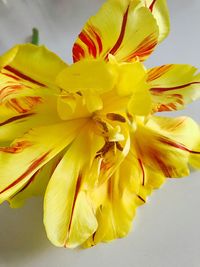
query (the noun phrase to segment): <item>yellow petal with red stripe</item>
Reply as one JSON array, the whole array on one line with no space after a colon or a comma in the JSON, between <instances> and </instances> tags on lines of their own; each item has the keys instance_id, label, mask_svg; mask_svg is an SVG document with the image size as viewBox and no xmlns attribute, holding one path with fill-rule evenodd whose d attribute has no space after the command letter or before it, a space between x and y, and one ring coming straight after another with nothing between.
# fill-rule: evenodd
<instances>
[{"instance_id":1,"label":"yellow petal with red stripe","mask_svg":"<svg viewBox=\"0 0 200 267\"><path fill-rule=\"evenodd\" d=\"M44 166L34 173L27 183L15 194L8 200L11 208L18 208L24 205L25 202L28 198L36 196L43 196L44 194L50 178L56 167L62 158L64 154L63 150L56 156L47 163Z\"/></svg>"},{"instance_id":2,"label":"yellow petal with red stripe","mask_svg":"<svg viewBox=\"0 0 200 267\"><path fill-rule=\"evenodd\" d=\"M137 207L145 203L149 194L151 194L152 190L159 187L165 180L163 174L154 172L143 165L141 160L137 158L137 157L133 149L129 153L113 175L102 185L91 190L90 195L95 207L97 220L98 220L98 227L96 231L83 245L83 247L90 247L101 242L108 242L112 240L126 236L131 231L133 219L134 219Z\"/></svg>"},{"instance_id":3,"label":"yellow petal with red stripe","mask_svg":"<svg viewBox=\"0 0 200 267\"><path fill-rule=\"evenodd\" d=\"M63 68L66 68L66 64L54 54L46 49L45 47L39 47L29 44L16 46L0 57L0 81L1 79L0 90L0 140L12 140L23 135L27 131L31 128L37 126L55 123L61 121L57 114L57 96L60 92L59 88L55 86L54 82L57 75Z\"/></svg>"},{"instance_id":4,"label":"yellow petal with red stripe","mask_svg":"<svg viewBox=\"0 0 200 267\"><path fill-rule=\"evenodd\" d=\"M85 120L77 120L75 121L71 121L55 125L39 127L31 130L22 137L17 139L9 146L0 148L0 178L1 176L0 185L0 202L6 200L15 194L24 187L35 173L43 166L61 151L68 145L72 142L76 135L79 130L85 122Z\"/></svg>"},{"instance_id":5,"label":"yellow petal with red stripe","mask_svg":"<svg viewBox=\"0 0 200 267\"><path fill-rule=\"evenodd\" d=\"M48 185L45 196L44 207L44 222L48 237L54 245L74 248L80 245L94 233L97 227L97 222L90 197L87 195L88 187L91 183L84 174L84 168L90 168L90 162L94 160L97 152L102 146L104 142L102 138L92 134L90 130L91 130L88 124L73 143L57 167Z\"/></svg>"},{"instance_id":6,"label":"yellow petal with red stripe","mask_svg":"<svg viewBox=\"0 0 200 267\"><path fill-rule=\"evenodd\" d=\"M159 42L163 41L167 36L169 34L170 26L170 22L168 9L166 0L141 0L142 4L150 9L156 20L159 28Z\"/></svg>"},{"instance_id":7,"label":"yellow petal with red stripe","mask_svg":"<svg viewBox=\"0 0 200 267\"><path fill-rule=\"evenodd\" d=\"M178 64L174 64L170 65L164 65L159 67L153 68L148 71L148 81L150 88L150 90L154 104L154 111L170 111L182 109L186 106L185 105L195 100L200 97L200 74L196 74L197 70L196 68L190 65Z\"/></svg>"},{"instance_id":8,"label":"yellow petal with red stripe","mask_svg":"<svg viewBox=\"0 0 200 267\"><path fill-rule=\"evenodd\" d=\"M200 133L199 126L191 119L187 117L169 118L165 118L152 116L147 123L139 123L136 131L133 137L133 142L135 150L138 156L141 160L144 165L156 172L162 173L165 177L169 177L171 178L189 176L189 165L191 156L196 157L200 159L199 143L200 139Z\"/></svg>"},{"instance_id":9,"label":"yellow petal with red stripe","mask_svg":"<svg viewBox=\"0 0 200 267\"><path fill-rule=\"evenodd\" d=\"M28 101L29 96L20 100L23 107L27 102L28 104L32 103L29 111L22 113L18 113L10 109L6 104L0 105L0 111L4 110L6 113L0 115L0 141L12 141L17 138L21 137L26 132L30 129L36 127L41 126L50 125L61 122L61 120L57 113L57 98L52 95L44 95L40 93L37 93L37 97L41 100L37 102L31 101L33 100Z\"/></svg>"},{"instance_id":10,"label":"yellow petal with red stripe","mask_svg":"<svg viewBox=\"0 0 200 267\"><path fill-rule=\"evenodd\" d=\"M18 45L14 47L0 57L0 65L1 71L7 70L10 71L12 76L16 78L16 80L24 82L33 84L36 86L42 87L46 86L50 84L53 85L55 81L56 76L61 70L68 65L62 61L57 55L50 51L44 46L37 46L30 44L21 44L23 45Z\"/></svg>"},{"instance_id":11,"label":"yellow petal with red stripe","mask_svg":"<svg viewBox=\"0 0 200 267\"><path fill-rule=\"evenodd\" d=\"M75 62L85 58L101 58L107 61L109 54L114 55L118 61L135 61L137 56L140 60L145 60L152 52L156 46L159 33L156 21L148 8L140 6L141 2L126 0L124 1L108 0L102 7L96 15L90 18L84 27L73 47L73 58Z\"/></svg>"}]
</instances>

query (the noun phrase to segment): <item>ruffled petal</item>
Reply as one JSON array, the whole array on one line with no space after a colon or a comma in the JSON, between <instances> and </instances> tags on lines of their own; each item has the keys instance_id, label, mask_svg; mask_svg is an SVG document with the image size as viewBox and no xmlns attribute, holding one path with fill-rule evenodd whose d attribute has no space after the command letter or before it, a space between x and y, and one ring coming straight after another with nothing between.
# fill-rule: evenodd
<instances>
[{"instance_id":1,"label":"ruffled petal","mask_svg":"<svg viewBox=\"0 0 200 267\"><path fill-rule=\"evenodd\" d=\"M153 68L148 71L148 82L151 88L150 91L152 95L152 99L154 103L154 111L171 111L181 109L183 109L185 105L195 100L200 97L200 74L196 74L197 70L195 67L189 65L173 64L171 65L164 65L159 67Z\"/></svg>"},{"instance_id":2,"label":"ruffled petal","mask_svg":"<svg viewBox=\"0 0 200 267\"><path fill-rule=\"evenodd\" d=\"M31 130L22 137L17 139L9 146L0 148L0 178L1 176L0 185L0 203L8 199L14 195L26 185L34 174L43 166L67 146L75 137L77 133L82 126L85 122L85 120L77 120L60 124L35 128Z\"/></svg>"},{"instance_id":3,"label":"ruffled petal","mask_svg":"<svg viewBox=\"0 0 200 267\"><path fill-rule=\"evenodd\" d=\"M127 109L130 114L134 115L145 116L150 114L152 109L152 102L151 95L149 91L149 87L146 81L147 75L146 70L141 62L127 63L118 63L115 58L110 56L109 58L114 68L115 67L119 74L118 80L116 85L116 89L117 93L122 101L122 97L128 97L127 105Z\"/></svg>"},{"instance_id":4,"label":"ruffled petal","mask_svg":"<svg viewBox=\"0 0 200 267\"><path fill-rule=\"evenodd\" d=\"M58 73L64 68L66 68L66 64L62 62L59 58L44 47L39 47L28 44L26 45L19 45L11 49L7 53L0 57L0 126L0 141L12 140L21 136L32 127L55 123L61 121L57 114L57 97L61 90L53 84Z\"/></svg>"},{"instance_id":5,"label":"ruffled petal","mask_svg":"<svg viewBox=\"0 0 200 267\"><path fill-rule=\"evenodd\" d=\"M162 173L166 177L174 178L188 176L189 174L189 164L195 165L190 161L190 157L196 157L200 159L199 143L200 139L200 133L199 126L191 119L187 117L171 118L165 118L152 116L147 123L139 123L136 131L133 137L134 142L133 142L135 150L139 159L141 160L145 167L147 167L153 171Z\"/></svg>"},{"instance_id":6,"label":"ruffled petal","mask_svg":"<svg viewBox=\"0 0 200 267\"><path fill-rule=\"evenodd\" d=\"M85 247L90 247L99 243L100 242L109 242L115 239L123 237L128 234L131 228L133 218L134 218L137 205L134 196L133 189L129 187L131 182L129 180L130 176L124 176L124 169L120 167L106 183L95 189L91 193L91 198L94 202L94 207L96 204L96 216L98 223L98 227L94 233L83 245ZM129 172L129 169L125 171L125 173Z\"/></svg>"},{"instance_id":7,"label":"ruffled petal","mask_svg":"<svg viewBox=\"0 0 200 267\"><path fill-rule=\"evenodd\" d=\"M158 41L160 42L162 41L168 36L170 28L170 22L168 9L167 5L166 0L141 0L142 4L150 9L156 20L159 28L159 37Z\"/></svg>"},{"instance_id":8,"label":"ruffled petal","mask_svg":"<svg viewBox=\"0 0 200 267\"><path fill-rule=\"evenodd\" d=\"M135 216L137 207L146 203L148 195L152 194L153 189L159 188L165 180L163 174L155 172L145 166L142 162L136 155L132 148L129 153L117 169L115 173L102 185L91 190L90 195L95 207L98 224L98 228L83 245L83 247L90 247L102 242L109 242L115 239L124 237L132 230L132 223Z\"/></svg>"},{"instance_id":9,"label":"ruffled petal","mask_svg":"<svg viewBox=\"0 0 200 267\"><path fill-rule=\"evenodd\" d=\"M82 130L80 135L73 143L57 167L48 185L45 196L44 207L44 222L48 237L53 244L57 246L61 246L73 248L79 246L93 234L97 227L97 222L91 201L87 193L89 188L94 185L92 181L95 177L91 176L92 180L87 179L88 177L84 175L84 167L89 168L91 160L93 160L97 152L103 145L104 141L101 137L97 137L96 135L88 134L88 130Z\"/></svg>"},{"instance_id":10,"label":"ruffled petal","mask_svg":"<svg viewBox=\"0 0 200 267\"><path fill-rule=\"evenodd\" d=\"M128 61L126 62L134 61L137 56L141 61L146 59L152 52L156 46L159 33L156 21L148 8L142 7L140 1L132 1L128 0L122 1L108 0L102 7L98 13L90 18L84 27L73 47L73 58L75 62L85 58L100 58L107 60L109 54L115 55L118 61Z\"/></svg>"},{"instance_id":11,"label":"ruffled petal","mask_svg":"<svg viewBox=\"0 0 200 267\"><path fill-rule=\"evenodd\" d=\"M67 66L57 55L50 51L44 46L37 46L30 44L21 44L23 45L18 45L14 47L0 57L0 66L1 72L3 71L5 76L14 78L16 81L24 83L28 85L29 84L36 87L44 87L49 85L53 85L55 83L55 79L57 75L61 70Z\"/></svg>"},{"instance_id":12,"label":"ruffled petal","mask_svg":"<svg viewBox=\"0 0 200 267\"><path fill-rule=\"evenodd\" d=\"M124 140L119 141L118 135L112 136L113 140L108 141L99 134L96 124L88 122L87 126L83 128L78 138L73 143L56 169L49 183L45 196L44 221L48 237L53 244L57 246L61 246L73 248L82 245L96 231L98 226L97 217L98 209L102 202L103 194L101 195L94 193L98 188L102 188L103 185L109 183L109 179L116 171L127 154L129 149L129 139L126 135Z\"/></svg>"},{"instance_id":13,"label":"ruffled petal","mask_svg":"<svg viewBox=\"0 0 200 267\"><path fill-rule=\"evenodd\" d=\"M111 65L99 60L86 60L84 61L78 62L63 70L57 77L56 82L60 88L64 89L64 92L73 94L77 93L82 95L88 110L92 113L93 112L102 109L103 105L100 95L105 92L109 91L113 88L116 81L117 75Z\"/></svg>"}]
</instances>

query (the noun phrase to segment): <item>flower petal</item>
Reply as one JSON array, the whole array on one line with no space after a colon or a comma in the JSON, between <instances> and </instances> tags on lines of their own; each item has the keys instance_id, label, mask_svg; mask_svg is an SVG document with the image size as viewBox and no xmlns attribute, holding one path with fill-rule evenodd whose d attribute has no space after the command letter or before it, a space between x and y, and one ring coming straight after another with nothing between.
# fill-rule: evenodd
<instances>
[{"instance_id":1,"label":"flower petal","mask_svg":"<svg viewBox=\"0 0 200 267\"><path fill-rule=\"evenodd\" d=\"M59 86L68 92L74 93L79 92L83 92L92 90L98 93L102 93L110 90L113 88L116 78L116 76L111 65L107 64L103 61L99 60L84 60L86 61L76 63L66 68L58 75L56 80L58 85Z\"/></svg>"},{"instance_id":2,"label":"flower petal","mask_svg":"<svg viewBox=\"0 0 200 267\"><path fill-rule=\"evenodd\" d=\"M85 122L85 120L77 120L55 125L54 125L35 128L31 130L22 137L16 140L8 147L0 147L0 178L1 176L0 185L0 202L6 200L18 192L29 180L37 171L55 156L69 144L75 137L77 133L82 126Z\"/></svg>"},{"instance_id":3,"label":"flower petal","mask_svg":"<svg viewBox=\"0 0 200 267\"><path fill-rule=\"evenodd\" d=\"M138 127L133 137L135 150L138 156L142 161L144 165L153 171L162 173L166 177L174 178L179 177L183 177L189 175L189 167L190 159L191 155L200 158L199 144L200 140L200 133L199 126L191 119L187 117L171 118L165 118L153 116L148 121L146 124L142 123L138 124ZM192 160L191 163L193 165Z\"/></svg>"},{"instance_id":4,"label":"flower petal","mask_svg":"<svg viewBox=\"0 0 200 267\"><path fill-rule=\"evenodd\" d=\"M154 111L171 111L181 109L187 104L195 100L200 97L200 74L196 74L197 69L194 67L189 65L175 64L170 65L164 65L159 67L153 68L148 71L148 81L151 88L150 91L152 95L152 98L154 102Z\"/></svg>"},{"instance_id":5,"label":"flower petal","mask_svg":"<svg viewBox=\"0 0 200 267\"><path fill-rule=\"evenodd\" d=\"M115 55L118 61L134 61L137 56L141 60L145 60L150 55L157 43L158 34L158 29L156 21L148 8L138 6L139 1L132 1L128 0L122 1L108 0L102 7L97 14L89 19L74 45L73 50L73 56L74 62L78 61L84 58L100 58L107 60L109 54Z\"/></svg>"},{"instance_id":6,"label":"flower petal","mask_svg":"<svg viewBox=\"0 0 200 267\"><path fill-rule=\"evenodd\" d=\"M100 242L108 242L114 239L123 237L130 231L136 208L136 204L132 190L128 186L130 184L127 176L117 170L113 176L104 184L100 187L92 192L92 201L98 199L94 205L97 204L96 213L98 223L98 227L94 234L88 239L84 245L86 247L94 245ZM122 177L126 180L127 184L123 183Z\"/></svg>"},{"instance_id":7,"label":"flower petal","mask_svg":"<svg viewBox=\"0 0 200 267\"><path fill-rule=\"evenodd\" d=\"M90 247L100 242L109 242L112 240L126 236L130 231L132 227L132 223L136 212L136 208L146 202L146 198L151 192L153 188L158 188L163 181L165 180L157 177L160 176L155 173L151 173L145 169L141 168L139 160L130 152L116 171L108 181L99 187L93 189L90 193L91 199L95 208L98 225L96 232L83 244L83 247Z\"/></svg>"},{"instance_id":8,"label":"flower petal","mask_svg":"<svg viewBox=\"0 0 200 267\"><path fill-rule=\"evenodd\" d=\"M18 45L14 47L0 57L0 66L1 72L3 71L5 76L12 77L17 81L24 83L33 85L41 87L45 87L45 86L50 84L54 84L56 76L61 70L67 66L57 55L50 51L44 46L37 46L30 44L21 44L23 45ZM5 72L8 71L9 73Z\"/></svg>"},{"instance_id":9,"label":"flower petal","mask_svg":"<svg viewBox=\"0 0 200 267\"><path fill-rule=\"evenodd\" d=\"M0 57L0 77L1 81L0 88L0 139L4 141L14 139L21 136L32 127L54 123L60 121L60 119L57 115L57 96L60 92L59 88L55 87L54 82L57 75L66 65L59 58L44 47L39 47L28 44L26 45L20 45L16 46Z\"/></svg>"},{"instance_id":10,"label":"flower petal","mask_svg":"<svg viewBox=\"0 0 200 267\"><path fill-rule=\"evenodd\" d=\"M8 108L4 105L0 105L0 110L7 111L7 114L0 116L0 143L7 141L11 142L11 141L24 135L28 131L32 128L42 126L49 125L61 122L61 120L57 113L57 100L55 96L46 95L46 97L42 96L43 99L41 103L35 104L31 109L31 110L24 113L18 113L14 112ZM22 99L23 105L24 105L27 99Z\"/></svg>"},{"instance_id":11,"label":"flower petal","mask_svg":"<svg viewBox=\"0 0 200 267\"><path fill-rule=\"evenodd\" d=\"M169 14L167 6L166 0L141 0L144 6L148 7L156 19L159 29L159 37L158 41L160 42L164 40L167 36L169 34L170 26Z\"/></svg>"},{"instance_id":12,"label":"flower petal","mask_svg":"<svg viewBox=\"0 0 200 267\"><path fill-rule=\"evenodd\" d=\"M92 204L87 194L88 187L84 180L84 165L87 169L90 165L90 162L94 157L102 145L102 138L88 134L87 129L82 130L80 135L73 143L57 167L48 185L45 196L44 207L44 222L48 237L53 244L57 246L72 247L70 248L76 247L83 243L97 228L97 223Z\"/></svg>"},{"instance_id":13,"label":"flower petal","mask_svg":"<svg viewBox=\"0 0 200 267\"><path fill-rule=\"evenodd\" d=\"M56 167L62 158L63 156L63 151L56 156L52 159L36 172L33 175L23 187L15 194L8 200L11 208L18 208L24 205L25 201L29 198L33 196L40 196L44 195L46 188L50 178L52 175Z\"/></svg>"}]
</instances>

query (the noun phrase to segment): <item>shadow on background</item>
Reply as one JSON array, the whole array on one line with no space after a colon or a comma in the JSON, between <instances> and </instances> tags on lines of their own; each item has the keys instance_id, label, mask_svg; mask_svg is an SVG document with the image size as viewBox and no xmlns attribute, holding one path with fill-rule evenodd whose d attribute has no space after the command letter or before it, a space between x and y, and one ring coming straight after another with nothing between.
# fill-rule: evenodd
<instances>
[{"instance_id":1,"label":"shadow on background","mask_svg":"<svg viewBox=\"0 0 200 267\"><path fill-rule=\"evenodd\" d=\"M43 251L49 247L49 243L46 236L45 231L43 224L42 217L42 201L38 199L32 199L23 207L19 209L11 209L8 204L4 204L0 206L0 266L15 266L21 262L29 261L39 253Z\"/></svg>"}]
</instances>

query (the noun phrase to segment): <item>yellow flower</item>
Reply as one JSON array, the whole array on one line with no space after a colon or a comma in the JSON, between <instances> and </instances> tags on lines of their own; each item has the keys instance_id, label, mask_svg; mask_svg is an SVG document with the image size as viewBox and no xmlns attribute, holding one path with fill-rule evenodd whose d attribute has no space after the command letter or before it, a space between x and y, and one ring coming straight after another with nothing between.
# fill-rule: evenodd
<instances>
[{"instance_id":1,"label":"yellow flower","mask_svg":"<svg viewBox=\"0 0 200 267\"><path fill-rule=\"evenodd\" d=\"M157 44L165 38L169 31L169 18L165 0L108 0L96 15L90 18L84 27L73 47L74 64L69 66L43 46L39 47L29 44L16 46L0 57L0 201L9 201L12 207L21 206L27 197L45 193L44 202L44 222L48 237L54 245L73 248L81 245L86 247L125 236L130 230L136 207L146 202L147 196L164 182L166 178L189 176L189 165L195 168L200 168L200 127L189 117L170 118L158 117L153 113L181 109L187 104L200 96L200 76L191 65L166 65L147 70L142 63L153 51Z\"/></svg>"}]
</instances>

